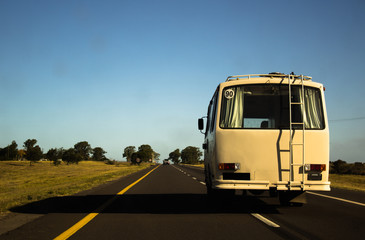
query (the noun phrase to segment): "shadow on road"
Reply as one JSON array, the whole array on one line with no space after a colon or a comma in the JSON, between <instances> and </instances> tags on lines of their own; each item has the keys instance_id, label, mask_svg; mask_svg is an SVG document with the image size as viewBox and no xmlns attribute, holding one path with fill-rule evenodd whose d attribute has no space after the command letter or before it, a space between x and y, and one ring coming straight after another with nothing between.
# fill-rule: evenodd
<instances>
[{"instance_id":1,"label":"shadow on road","mask_svg":"<svg viewBox=\"0 0 365 240\"><path fill-rule=\"evenodd\" d=\"M98 195L76 196L56 197L47 199L17 207L11 209L12 212L37 214L58 213L88 213L93 212L103 204L114 197L114 201L102 211L104 213L132 213L141 214L145 213L152 214L200 214L223 213L235 214L242 213L278 213L276 205L270 205L258 198L253 196L232 196L228 198L217 198L211 199L205 194L127 194L119 196L107 195Z\"/></svg>"}]
</instances>

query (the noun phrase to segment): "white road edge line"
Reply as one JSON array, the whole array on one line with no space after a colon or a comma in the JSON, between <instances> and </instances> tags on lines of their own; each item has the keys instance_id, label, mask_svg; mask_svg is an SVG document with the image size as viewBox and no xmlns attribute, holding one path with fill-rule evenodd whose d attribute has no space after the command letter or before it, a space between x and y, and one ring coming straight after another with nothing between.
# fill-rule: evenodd
<instances>
[{"instance_id":1,"label":"white road edge line","mask_svg":"<svg viewBox=\"0 0 365 240\"><path fill-rule=\"evenodd\" d=\"M179 168L178 168L174 166L173 165L174 168L182 172L183 173L189 175L187 176L192 176L186 172L185 172ZM205 182L203 182L199 181L199 183L203 184L201 185L206 185ZM196 180L197 182L198 180L196 177L192 177L192 179Z\"/></svg>"},{"instance_id":2,"label":"white road edge line","mask_svg":"<svg viewBox=\"0 0 365 240\"><path fill-rule=\"evenodd\" d=\"M365 204L363 203L353 201L345 199L334 197L326 195L324 195L312 192L307 191L307 193L314 195L320 196L323 197L332 199L345 202L354 204L362 206L365 206Z\"/></svg>"},{"instance_id":3,"label":"white road edge line","mask_svg":"<svg viewBox=\"0 0 365 240\"><path fill-rule=\"evenodd\" d=\"M281 227L279 225L266 218L259 214L255 213L251 213L252 216L258 219L263 222L267 225L271 227L277 228Z\"/></svg>"}]
</instances>

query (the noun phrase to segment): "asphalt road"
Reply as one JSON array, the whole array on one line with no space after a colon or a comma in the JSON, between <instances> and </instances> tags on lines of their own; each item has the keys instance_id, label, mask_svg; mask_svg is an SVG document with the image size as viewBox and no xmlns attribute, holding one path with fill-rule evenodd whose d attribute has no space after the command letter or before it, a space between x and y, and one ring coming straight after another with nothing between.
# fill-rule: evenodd
<instances>
[{"instance_id":1,"label":"asphalt road","mask_svg":"<svg viewBox=\"0 0 365 240\"><path fill-rule=\"evenodd\" d=\"M0 235L0 239L53 239L67 233L70 239L151 239L255 239L362 239L365 235L365 194L360 192L334 190L328 193L320 192L321 196L308 193L308 203L302 207L281 207L277 199L266 196L259 197L251 195L242 198L237 191L235 196L228 199L211 200L206 195L203 170L195 167L161 165L147 175L152 168L124 177L119 180L79 194L74 196L49 199L17 208L12 210L18 215L34 215L39 217L15 229ZM337 198L329 198L325 196L332 196ZM142 176L146 176L136 183ZM343 200L352 200L348 202Z\"/></svg>"}]
</instances>

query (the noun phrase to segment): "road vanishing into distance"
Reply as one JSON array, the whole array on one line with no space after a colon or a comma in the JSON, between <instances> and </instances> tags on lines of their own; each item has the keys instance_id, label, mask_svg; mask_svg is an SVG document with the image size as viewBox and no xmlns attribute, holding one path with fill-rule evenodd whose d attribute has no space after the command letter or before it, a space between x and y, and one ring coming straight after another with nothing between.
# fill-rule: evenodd
<instances>
[{"instance_id":1,"label":"road vanishing into distance","mask_svg":"<svg viewBox=\"0 0 365 240\"><path fill-rule=\"evenodd\" d=\"M167 239L171 240L180 239L188 240L193 239L312 239L363 239L365 235L365 194L361 192L338 190L327 192L307 193L308 203L302 207L296 207L280 206L278 199L261 196L248 195L244 197L238 194L228 199L219 199L213 200L207 197L204 182L204 174L203 169L178 165L161 165L149 168L96 188L73 196L52 198L17 208L13 211L20 215L33 215L38 217L15 229L1 234L0 239L109 239Z\"/></svg>"}]
</instances>

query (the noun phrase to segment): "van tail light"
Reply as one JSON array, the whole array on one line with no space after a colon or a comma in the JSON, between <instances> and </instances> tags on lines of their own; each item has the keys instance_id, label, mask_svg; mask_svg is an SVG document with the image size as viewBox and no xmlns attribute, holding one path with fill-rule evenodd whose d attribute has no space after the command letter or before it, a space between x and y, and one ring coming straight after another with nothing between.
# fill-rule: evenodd
<instances>
[{"instance_id":1,"label":"van tail light","mask_svg":"<svg viewBox=\"0 0 365 240\"><path fill-rule=\"evenodd\" d=\"M306 164L305 166L305 170L308 171L312 171L321 172L326 170L326 164Z\"/></svg>"},{"instance_id":2,"label":"van tail light","mask_svg":"<svg viewBox=\"0 0 365 240\"><path fill-rule=\"evenodd\" d=\"M220 163L218 166L219 170L239 170L240 168L240 164L238 163Z\"/></svg>"}]
</instances>

